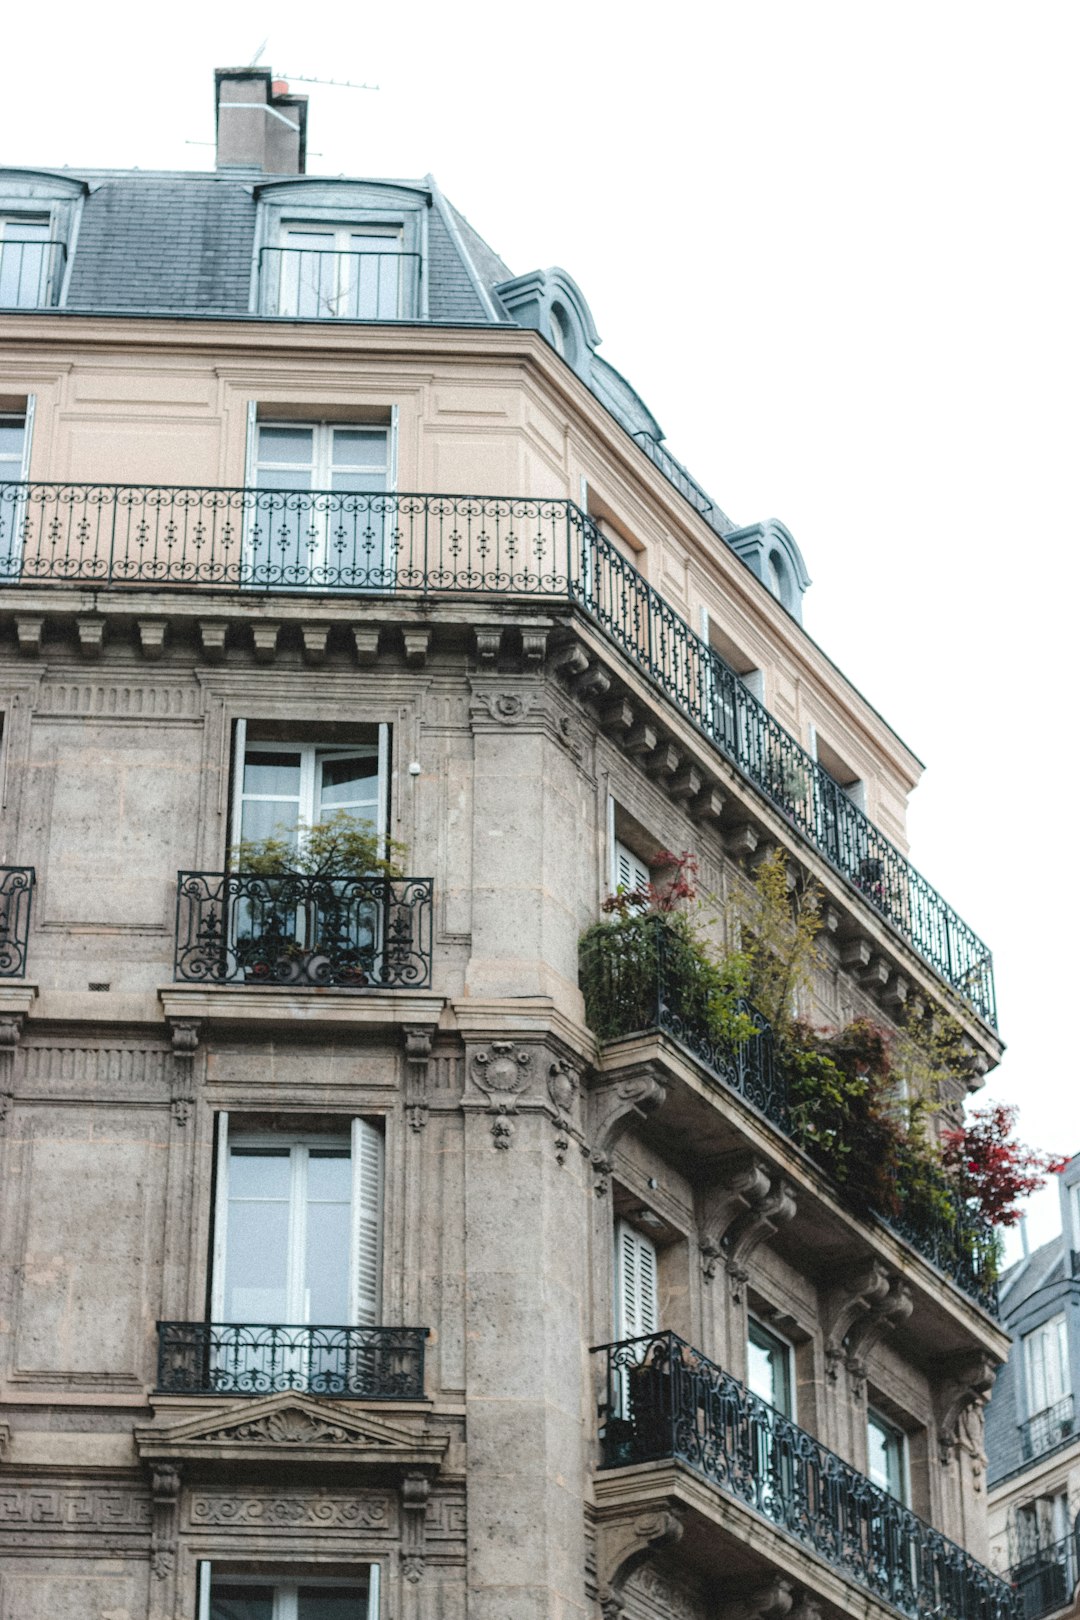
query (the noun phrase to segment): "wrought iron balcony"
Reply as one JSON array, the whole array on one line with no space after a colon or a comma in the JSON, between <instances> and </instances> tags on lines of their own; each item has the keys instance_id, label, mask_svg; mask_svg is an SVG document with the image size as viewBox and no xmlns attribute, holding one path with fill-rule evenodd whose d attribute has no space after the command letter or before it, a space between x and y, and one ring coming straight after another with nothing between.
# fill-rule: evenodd
<instances>
[{"instance_id":1,"label":"wrought iron balcony","mask_svg":"<svg viewBox=\"0 0 1080 1620\"><path fill-rule=\"evenodd\" d=\"M724 536L735 527L684 465L659 441L647 432L639 431L631 435L658 468L691 505L719 535Z\"/></svg>"},{"instance_id":2,"label":"wrought iron balcony","mask_svg":"<svg viewBox=\"0 0 1080 1620\"><path fill-rule=\"evenodd\" d=\"M1075 1434L1074 1396L1070 1393L1050 1407L1030 1418L1020 1425L1021 1452L1024 1461L1030 1461L1062 1444Z\"/></svg>"},{"instance_id":3,"label":"wrought iron balcony","mask_svg":"<svg viewBox=\"0 0 1080 1620\"><path fill-rule=\"evenodd\" d=\"M423 989L430 986L432 959L432 879L411 877L347 876L181 871L178 875L175 980L211 984L257 984L373 990Z\"/></svg>"},{"instance_id":4,"label":"wrought iron balcony","mask_svg":"<svg viewBox=\"0 0 1080 1620\"><path fill-rule=\"evenodd\" d=\"M1009 1572L1009 1578L1019 1595L1023 1620L1040 1620L1071 1605L1080 1579L1080 1530L1046 1547L1035 1548L1017 1560Z\"/></svg>"},{"instance_id":5,"label":"wrought iron balcony","mask_svg":"<svg viewBox=\"0 0 1080 1620\"><path fill-rule=\"evenodd\" d=\"M5 240L0 240L0 309L29 309L50 307L58 303L66 262L66 248L64 242L48 240Z\"/></svg>"},{"instance_id":6,"label":"wrought iron balcony","mask_svg":"<svg viewBox=\"0 0 1080 1620\"><path fill-rule=\"evenodd\" d=\"M660 1029L686 1048L712 1077L750 1102L781 1130L789 1133L791 1124L785 1079L778 1069L771 1028L762 1015L746 1001L738 1001L737 1008L755 1024L758 1033L741 1045L729 1046L709 1032L708 1005L711 989L704 975L702 962L688 941L657 914L631 919L628 925L588 940L582 947L581 976L588 1024L602 1041Z\"/></svg>"},{"instance_id":7,"label":"wrought iron balcony","mask_svg":"<svg viewBox=\"0 0 1080 1620\"><path fill-rule=\"evenodd\" d=\"M1017 1595L1000 1578L673 1333L665 1332L602 1347L596 1352L606 1358L606 1419L601 1438L603 1467L607 1469L665 1459L678 1460L817 1555L852 1582L914 1620L1024 1620Z\"/></svg>"},{"instance_id":8,"label":"wrought iron balcony","mask_svg":"<svg viewBox=\"0 0 1080 1620\"><path fill-rule=\"evenodd\" d=\"M415 252L322 250L264 247L259 254L259 307L263 314L312 319L390 320L418 318L420 311L421 256Z\"/></svg>"},{"instance_id":9,"label":"wrought iron balcony","mask_svg":"<svg viewBox=\"0 0 1080 1620\"><path fill-rule=\"evenodd\" d=\"M991 1026L996 1022L991 955L982 941L705 643L572 501L487 497L22 483L0 483L0 585L62 584L350 594L492 595L565 600L583 614L715 747L898 935Z\"/></svg>"},{"instance_id":10,"label":"wrought iron balcony","mask_svg":"<svg viewBox=\"0 0 1080 1620\"><path fill-rule=\"evenodd\" d=\"M23 978L26 972L26 957L35 869L31 867L0 866L0 978Z\"/></svg>"},{"instance_id":11,"label":"wrought iron balcony","mask_svg":"<svg viewBox=\"0 0 1080 1620\"><path fill-rule=\"evenodd\" d=\"M424 1398L424 1348L429 1329L413 1328L158 1322L158 1392L183 1395L260 1396L291 1391L351 1400L415 1400Z\"/></svg>"},{"instance_id":12,"label":"wrought iron balcony","mask_svg":"<svg viewBox=\"0 0 1080 1620\"><path fill-rule=\"evenodd\" d=\"M739 1047L727 1045L710 1030L709 1001L711 990L705 964L694 946L660 914L637 917L621 927L586 937L581 954L580 975L588 1023L601 1042L658 1030L680 1044L713 1078L748 1101L785 1135L793 1136L787 1074L774 1048L771 1030L761 1014L744 1001L739 1007L756 1023L758 1034ZM901 1203L897 1213L879 1218L989 1312L997 1314L996 1243L993 1229L982 1218L959 1206L951 1216L920 1205L917 1211ZM902 1201L905 1189L896 1189Z\"/></svg>"}]
</instances>

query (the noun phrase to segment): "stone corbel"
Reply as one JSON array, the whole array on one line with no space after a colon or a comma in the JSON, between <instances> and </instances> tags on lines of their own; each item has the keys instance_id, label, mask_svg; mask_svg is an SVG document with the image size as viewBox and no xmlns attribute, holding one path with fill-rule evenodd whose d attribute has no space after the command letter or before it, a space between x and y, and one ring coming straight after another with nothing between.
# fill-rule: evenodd
<instances>
[{"instance_id":1,"label":"stone corbel","mask_svg":"<svg viewBox=\"0 0 1080 1620\"><path fill-rule=\"evenodd\" d=\"M410 1473L403 1477L400 1489L402 1515L401 1566L404 1579L412 1584L418 1583L423 1576L425 1559L425 1519L430 1490L430 1480L426 1475Z\"/></svg>"},{"instance_id":2,"label":"stone corbel","mask_svg":"<svg viewBox=\"0 0 1080 1620\"><path fill-rule=\"evenodd\" d=\"M428 1067L433 1041L433 1029L428 1026L409 1026L403 1029L406 1062L405 1087L405 1112L410 1127L415 1131L421 1131L427 1123L429 1110L428 1097Z\"/></svg>"},{"instance_id":3,"label":"stone corbel","mask_svg":"<svg viewBox=\"0 0 1080 1620\"><path fill-rule=\"evenodd\" d=\"M557 1162L562 1165L570 1148L571 1135L580 1135L575 1129L574 1118L580 1087L580 1073L567 1059L561 1058L551 1063L548 1073L547 1090L555 1112L554 1122L556 1129L555 1147Z\"/></svg>"},{"instance_id":4,"label":"stone corbel","mask_svg":"<svg viewBox=\"0 0 1080 1620\"><path fill-rule=\"evenodd\" d=\"M196 1021L173 1021L171 1025L173 1055L171 1105L173 1118L177 1125L184 1126L188 1121L195 1098L194 1065L199 1042L200 1024Z\"/></svg>"},{"instance_id":5,"label":"stone corbel","mask_svg":"<svg viewBox=\"0 0 1080 1620\"><path fill-rule=\"evenodd\" d=\"M151 1471L151 1567L156 1578L163 1579L172 1573L176 1560L179 1500L181 1488L181 1474L179 1468L169 1463L155 1463Z\"/></svg>"},{"instance_id":6,"label":"stone corbel","mask_svg":"<svg viewBox=\"0 0 1080 1620\"><path fill-rule=\"evenodd\" d=\"M531 1083L533 1056L528 1048L511 1041L492 1041L489 1046L474 1053L469 1061L469 1073L475 1086L488 1098L487 1112L494 1116L491 1129L495 1148L509 1149L514 1135L514 1124L508 1116L517 1113L518 1099Z\"/></svg>"},{"instance_id":7,"label":"stone corbel","mask_svg":"<svg viewBox=\"0 0 1080 1620\"><path fill-rule=\"evenodd\" d=\"M658 1551L679 1541L683 1533L683 1523L673 1507L666 1506L612 1520L602 1520L597 1524L596 1543L598 1593L603 1620L624 1620L623 1591L628 1578Z\"/></svg>"},{"instance_id":8,"label":"stone corbel","mask_svg":"<svg viewBox=\"0 0 1080 1620\"><path fill-rule=\"evenodd\" d=\"M14 1071L15 1053L21 1037L23 1020L21 1015L0 1017L0 1135L6 1130L6 1123L14 1098Z\"/></svg>"},{"instance_id":9,"label":"stone corbel","mask_svg":"<svg viewBox=\"0 0 1080 1620\"><path fill-rule=\"evenodd\" d=\"M614 1148L618 1140L635 1121L644 1119L661 1107L667 1096L666 1087L651 1072L644 1071L599 1081L590 1091L590 1108L591 1162L597 1174L595 1189L598 1195L606 1193L612 1168Z\"/></svg>"},{"instance_id":10,"label":"stone corbel","mask_svg":"<svg viewBox=\"0 0 1080 1620\"><path fill-rule=\"evenodd\" d=\"M912 1311L911 1291L899 1277L891 1276L879 1261L872 1260L843 1278L832 1291L825 1315L825 1344L827 1377L834 1382L838 1379L841 1365L845 1366L853 1378L856 1394L861 1394L865 1378L865 1357L887 1330L905 1319Z\"/></svg>"},{"instance_id":11,"label":"stone corbel","mask_svg":"<svg viewBox=\"0 0 1080 1620\"><path fill-rule=\"evenodd\" d=\"M722 1260L730 1282L734 1301L739 1303L748 1277L748 1262L758 1246L794 1217L796 1206L794 1188L764 1161L754 1155L740 1154L721 1164L717 1180L705 1196L699 1226L699 1241L704 1279L711 1283Z\"/></svg>"},{"instance_id":12,"label":"stone corbel","mask_svg":"<svg viewBox=\"0 0 1080 1620\"><path fill-rule=\"evenodd\" d=\"M999 1365L987 1355L977 1353L956 1359L946 1365L937 1389L935 1401L939 1457L942 1464L947 1465L962 1443L962 1428L968 1414L984 1407L989 1399Z\"/></svg>"},{"instance_id":13,"label":"stone corbel","mask_svg":"<svg viewBox=\"0 0 1080 1620\"><path fill-rule=\"evenodd\" d=\"M716 1611L717 1620L785 1620L794 1620L793 1605L794 1599L790 1582L780 1577L774 1577L770 1582L742 1597L736 1598L722 1604Z\"/></svg>"}]
</instances>

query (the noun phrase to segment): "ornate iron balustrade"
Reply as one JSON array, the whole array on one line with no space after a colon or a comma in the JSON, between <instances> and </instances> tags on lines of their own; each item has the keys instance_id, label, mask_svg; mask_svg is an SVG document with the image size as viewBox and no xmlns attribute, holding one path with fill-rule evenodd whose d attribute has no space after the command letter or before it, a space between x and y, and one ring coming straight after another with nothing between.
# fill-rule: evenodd
<instances>
[{"instance_id":1,"label":"ornate iron balustrade","mask_svg":"<svg viewBox=\"0 0 1080 1620\"><path fill-rule=\"evenodd\" d=\"M288 873L267 875L181 871L178 875L177 922L174 979L188 982L287 985L294 988L332 986L358 990L422 989L430 986L432 961L432 879L411 877L335 876Z\"/></svg>"},{"instance_id":2,"label":"ornate iron balustrade","mask_svg":"<svg viewBox=\"0 0 1080 1620\"><path fill-rule=\"evenodd\" d=\"M315 250L264 247L259 254L259 292L261 313L299 318L370 320L416 319L420 312L421 255L416 252Z\"/></svg>"},{"instance_id":3,"label":"ornate iron balustrade","mask_svg":"<svg viewBox=\"0 0 1080 1620\"><path fill-rule=\"evenodd\" d=\"M658 1028L676 1040L717 1080L747 1100L784 1131L790 1131L786 1081L777 1069L771 1028L760 1012L741 999L736 1009L750 1019L758 1033L741 1044L731 1045L710 1030L708 1011L710 990L700 957L688 940L661 915L646 915L588 938L582 949L581 974L588 1024L603 1041Z\"/></svg>"},{"instance_id":4,"label":"ornate iron balustrade","mask_svg":"<svg viewBox=\"0 0 1080 1620\"><path fill-rule=\"evenodd\" d=\"M704 642L571 501L483 497L85 485L0 483L0 583L219 588L243 591L311 591L356 594L492 594L565 599L579 608L893 929L991 1026L996 1022L991 954L981 940Z\"/></svg>"},{"instance_id":5,"label":"ornate iron balustrade","mask_svg":"<svg viewBox=\"0 0 1080 1620\"><path fill-rule=\"evenodd\" d=\"M1080 1579L1080 1531L1072 1534L1046 1547L1034 1548L1013 1565L1008 1576L1019 1595L1024 1620L1039 1620L1071 1605Z\"/></svg>"},{"instance_id":6,"label":"ornate iron balustrade","mask_svg":"<svg viewBox=\"0 0 1080 1620\"><path fill-rule=\"evenodd\" d=\"M581 948L580 975L588 1024L602 1042L658 1029L679 1043L710 1075L744 1098L791 1139L797 1140L790 1111L788 1077L774 1047L771 1028L761 1014L746 1000L736 1005L756 1025L757 1034L738 1047L727 1043L710 1028L709 1003L712 990L707 963L673 920L650 913L587 935ZM874 1215L991 1314L998 1312L997 1268L998 1246L994 1227L961 1205L951 1217L920 1204L917 1209L904 1206L905 1188L896 1189L901 1208L893 1215Z\"/></svg>"},{"instance_id":7,"label":"ornate iron balustrade","mask_svg":"<svg viewBox=\"0 0 1080 1620\"><path fill-rule=\"evenodd\" d=\"M373 1400L415 1400L424 1398L424 1348L429 1329L413 1328L158 1322L158 1392L193 1395L263 1396L290 1390L342 1399Z\"/></svg>"},{"instance_id":8,"label":"ornate iron balustrade","mask_svg":"<svg viewBox=\"0 0 1080 1620\"><path fill-rule=\"evenodd\" d=\"M63 242L50 240L21 240L0 239L0 308L32 309L50 307L58 302L66 261L66 247Z\"/></svg>"},{"instance_id":9,"label":"ornate iron balustrade","mask_svg":"<svg viewBox=\"0 0 1080 1620\"><path fill-rule=\"evenodd\" d=\"M1029 1461L1057 1447L1075 1434L1074 1398L1071 1392L1052 1406L1028 1419L1020 1425L1021 1452L1024 1461Z\"/></svg>"},{"instance_id":10,"label":"ornate iron balustrade","mask_svg":"<svg viewBox=\"0 0 1080 1620\"><path fill-rule=\"evenodd\" d=\"M677 1459L816 1554L841 1574L913 1620L1024 1620L1017 1595L997 1576L673 1333L665 1332L601 1347L597 1352L607 1359L606 1419L601 1439L603 1468L615 1468L661 1459Z\"/></svg>"},{"instance_id":11,"label":"ornate iron balustrade","mask_svg":"<svg viewBox=\"0 0 1080 1620\"><path fill-rule=\"evenodd\" d=\"M735 527L684 465L659 441L647 432L638 431L631 436L669 481L722 538Z\"/></svg>"},{"instance_id":12,"label":"ornate iron balustrade","mask_svg":"<svg viewBox=\"0 0 1080 1620\"><path fill-rule=\"evenodd\" d=\"M0 978L20 978L25 976L32 894L35 882L35 869L31 867L0 866Z\"/></svg>"}]
</instances>

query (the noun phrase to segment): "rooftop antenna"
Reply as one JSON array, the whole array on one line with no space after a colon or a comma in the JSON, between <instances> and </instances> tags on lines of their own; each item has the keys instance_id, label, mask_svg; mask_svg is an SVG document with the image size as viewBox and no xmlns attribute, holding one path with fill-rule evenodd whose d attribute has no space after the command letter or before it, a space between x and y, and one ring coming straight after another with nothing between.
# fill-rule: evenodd
<instances>
[{"instance_id":1,"label":"rooftop antenna","mask_svg":"<svg viewBox=\"0 0 1080 1620\"><path fill-rule=\"evenodd\" d=\"M378 91L381 86L371 84L320 78L298 75L283 70L281 77L290 82L298 82L370 91Z\"/></svg>"},{"instance_id":2,"label":"rooftop antenna","mask_svg":"<svg viewBox=\"0 0 1080 1620\"><path fill-rule=\"evenodd\" d=\"M257 65L265 50L268 43L268 36L260 45L247 65L250 69Z\"/></svg>"}]
</instances>

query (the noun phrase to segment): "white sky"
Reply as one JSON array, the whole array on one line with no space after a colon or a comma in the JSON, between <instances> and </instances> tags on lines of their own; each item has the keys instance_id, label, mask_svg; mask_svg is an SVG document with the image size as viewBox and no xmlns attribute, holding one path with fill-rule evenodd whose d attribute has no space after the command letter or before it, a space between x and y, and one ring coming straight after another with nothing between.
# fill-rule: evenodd
<instances>
[{"instance_id":1,"label":"white sky","mask_svg":"<svg viewBox=\"0 0 1080 1620\"><path fill-rule=\"evenodd\" d=\"M54 166L212 167L213 133L212 68L248 62L265 39L262 63L278 72L379 83L378 94L310 86L309 172L415 177L429 171L516 273L558 263L583 287L603 339L602 353L641 391L676 452L738 523L778 516L793 530L815 582L806 600L807 628L928 765L909 818L914 862L995 950L1002 1031L1010 1049L985 1094L1021 1102L1024 1138L1056 1152L1080 1150L1080 1106L1069 1052L1078 889L1069 807L1078 785L1070 746L1077 581L1075 505L1067 482L1078 430L1077 70L1080 12L1074 2L751 0L694 6L428 4L316 7L223 0L175 7L110 6L107 44L100 10L82 5L18 7L5 19L0 162ZM1033 1243L1057 1231L1056 1188L1032 1207Z\"/></svg>"}]
</instances>

